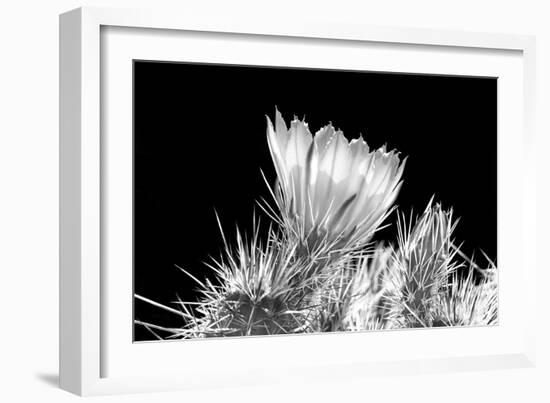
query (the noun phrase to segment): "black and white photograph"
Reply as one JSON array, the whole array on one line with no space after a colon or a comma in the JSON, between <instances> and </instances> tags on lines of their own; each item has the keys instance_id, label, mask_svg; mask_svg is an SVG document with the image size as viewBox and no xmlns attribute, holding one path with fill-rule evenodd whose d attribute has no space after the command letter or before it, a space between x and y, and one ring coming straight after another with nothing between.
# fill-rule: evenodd
<instances>
[{"instance_id":1,"label":"black and white photograph","mask_svg":"<svg viewBox=\"0 0 550 403\"><path fill-rule=\"evenodd\" d=\"M134 341L392 330L457 326L492 326L498 324L497 225L497 78L256 66L135 61L133 68L134 192Z\"/></svg>"},{"instance_id":2,"label":"black and white photograph","mask_svg":"<svg viewBox=\"0 0 550 403\"><path fill-rule=\"evenodd\" d=\"M4 1L0 15L2 35L0 147L1 180L0 216L2 286L1 402L71 403L86 398L115 402L280 403L411 402L434 403L495 402L548 403L550 370L549 272L544 254L550 242L550 157L550 30L546 2L477 0L444 3L431 0L357 1L150 0Z\"/></svg>"}]
</instances>

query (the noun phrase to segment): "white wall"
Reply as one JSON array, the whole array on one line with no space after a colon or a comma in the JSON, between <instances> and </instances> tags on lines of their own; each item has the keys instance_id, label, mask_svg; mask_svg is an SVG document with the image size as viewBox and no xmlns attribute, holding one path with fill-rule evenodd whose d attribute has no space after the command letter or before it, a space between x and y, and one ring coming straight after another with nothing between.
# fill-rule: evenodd
<instances>
[{"instance_id":1,"label":"white wall","mask_svg":"<svg viewBox=\"0 0 550 403\"><path fill-rule=\"evenodd\" d=\"M185 6L184 12L215 12L221 14L243 13L268 15L284 24L285 15L303 13L325 18L379 25L393 25L534 34L538 40L538 119L540 182L546 183L549 137L550 81L550 12L545 7L545 1L497 1L469 0L453 1L403 0L379 2L338 0L327 5L318 0L239 1L203 1L195 5L185 0L175 1L115 0L102 2L58 0L4 0L0 5L0 296L0 400L8 402L27 401L73 402L76 398L55 388L57 372L57 302L58 136L58 13L83 5L102 5L114 7L159 7L177 4ZM380 377L343 385L311 385L300 389L270 388L189 393L172 393L99 399L113 401L223 401L288 401L369 401L462 401L467 398L473 401L550 401L547 385L550 380L549 328L548 323L549 301L539 294L540 306L539 368L523 370L391 378ZM549 214L542 209L549 204L548 193L545 188L539 198L539 249L547 248L549 238L545 230ZM539 282L548 291L547 265L541 261Z\"/></svg>"}]
</instances>

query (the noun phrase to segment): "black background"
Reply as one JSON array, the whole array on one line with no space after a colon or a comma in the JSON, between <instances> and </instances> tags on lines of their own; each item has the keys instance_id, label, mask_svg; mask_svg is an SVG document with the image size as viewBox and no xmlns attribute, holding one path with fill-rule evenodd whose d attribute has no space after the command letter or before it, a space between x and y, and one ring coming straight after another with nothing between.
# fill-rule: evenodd
<instances>
[{"instance_id":1,"label":"black background","mask_svg":"<svg viewBox=\"0 0 550 403\"><path fill-rule=\"evenodd\" d=\"M174 265L178 264L201 279L209 274L202 262L219 255L221 240L213 209L218 212L227 235L232 239L236 223L244 230L250 229L255 201L261 196L268 198L269 194L260 172L260 167L272 184L274 173L266 140L266 114L273 120L276 105L287 122L294 116L305 117L312 133L330 121L350 139L362 133L371 148L386 144L409 157L404 173L404 184L396 202L403 211L421 212L432 195L446 207L453 207L456 216L461 218L455 237L464 243L464 251L481 257L480 249L496 260L497 98L497 79L479 78L211 65L136 61L134 67L134 292L169 306L177 294L185 301L195 301L194 283ZM134 318L164 326L181 326L181 318L137 300ZM154 338L142 327L135 326L135 341ZM380 233L379 238L391 240L392 229Z\"/></svg>"}]
</instances>

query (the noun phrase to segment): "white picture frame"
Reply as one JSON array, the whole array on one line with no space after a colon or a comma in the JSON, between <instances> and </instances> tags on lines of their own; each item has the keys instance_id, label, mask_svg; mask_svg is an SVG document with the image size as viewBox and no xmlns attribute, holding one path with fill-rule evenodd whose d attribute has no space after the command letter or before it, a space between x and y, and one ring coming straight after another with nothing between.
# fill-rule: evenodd
<instances>
[{"instance_id":1,"label":"white picture frame","mask_svg":"<svg viewBox=\"0 0 550 403\"><path fill-rule=\"evenodd\" d=\"M283 26L276 21L243 19L219 20L196 16L137 10L81 8L60 16L60 386L79 395L107 394L307 380L332 380L383 373L391 375L427 372L534 366L534 339L535 285L527 280L535 277L535 201L533 128L535 77L535 41L531 36L360 26L313 20L287 21ZM126 135L131 125L130 81L124 78L131 59L180 60L272 65L295 47L313 46L327 47L341 56L328 65L320 64L316 67L362 69L362 54L378 55L367 65L376 71L499 76L499 271L501 320L496 328L440 329L362 333L154 343L131 343L131 318L128 314L132 296L112 298L129 293L129 270L108 270L115 261L127 267L128 223L116 218L130 196L131 146ZM315 348L337 348L341 352L332 360L315 358ZM511 285L523 302L521 313L511 301ZM442 346L460 338L463 347L451 349ZM271 52L255 52L250 49L259 46L272 46ZM357 354L357 346L368 340L369 349ZM232 41L231 52L224 53L220 45ZM235 365L210 365L215 358ZM308 65L316 63L315 52L310 52ZM402 58L407 51L419 57ZM512 231L520 243L509 238ZM182 353L186 360L173 359ZM116 166L109 161L116 156Z\"/></svg>"}]
</instances>

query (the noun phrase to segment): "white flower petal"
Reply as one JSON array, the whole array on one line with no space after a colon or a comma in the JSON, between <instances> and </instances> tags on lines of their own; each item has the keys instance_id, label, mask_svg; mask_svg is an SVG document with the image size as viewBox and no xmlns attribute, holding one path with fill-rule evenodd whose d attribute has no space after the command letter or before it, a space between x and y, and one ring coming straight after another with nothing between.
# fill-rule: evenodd
<instances>
[{"instance_id":1,"label":"white flower petal","mask_svg":"<svg viewBox=\"0 0 550 403\"><path fill-rule=\"evenodd\" d=\"M319 158L322 158L327 150L330 143L333 140L335 131L333 126L330 124L325 126L316 132L314 141L315 141Z\"/></svg>"},{"instance_id":2,"label":"white flower petal","mask_svg":"<svg viewBox=\"0 0 550 403\"><path fill-rule=\"evenodd\" d=\"M288 175L286 166L285 157L278 136L274 130L271 120L267 117L267 133L268 143L270 151L275 167L278 177L281 183L287 188Z\"/></svg>"},{"instance_id":3,"label":"white flower petal","mask_svg":"<svg viewBox=\"0 0 550 403\"><path fill-rule=\"evenodd\" d=\"M288 129L284 120L281 114L278 110L276 110L275 127L277 134L282 137L283 135L288 136Z\"/></svg>"},{"instance_id":4,"label":"white flower petal","mask_svg":"<svg viewBox=\"0 0 550 403\"><path fill-rule=\"evenodd\" d=\"M342 190L341 182L345 181L348 175L350 159L350 153L347 141L341 132L335 132L333 140L329 142L328 147L322 158L319 160L318 171L319 176L325 175L326 181L317 183L315 193L316 202L322 204L321 213L321 218L326 214L334 214L340 204L343 203L346 195ZM328 211L329 207L331 211Z\"/></svg>"},{"instance_id":5,"label":"white flower petal","mask_svg":"<svg viewBox=\"0 0 550 403\"><path fill-rule=\"evenodd\" d=\"M307 127L302 121L294 120L291 125L289 133L290 137L286 148L285 161L290 174L290 182L294 189L294 198L298 209L304 209L306 200L304 195L306 191L306 180L305 176L306 170L306 162L307 152L312 141L312 136Z\"/></svg>"}]
</instances>

